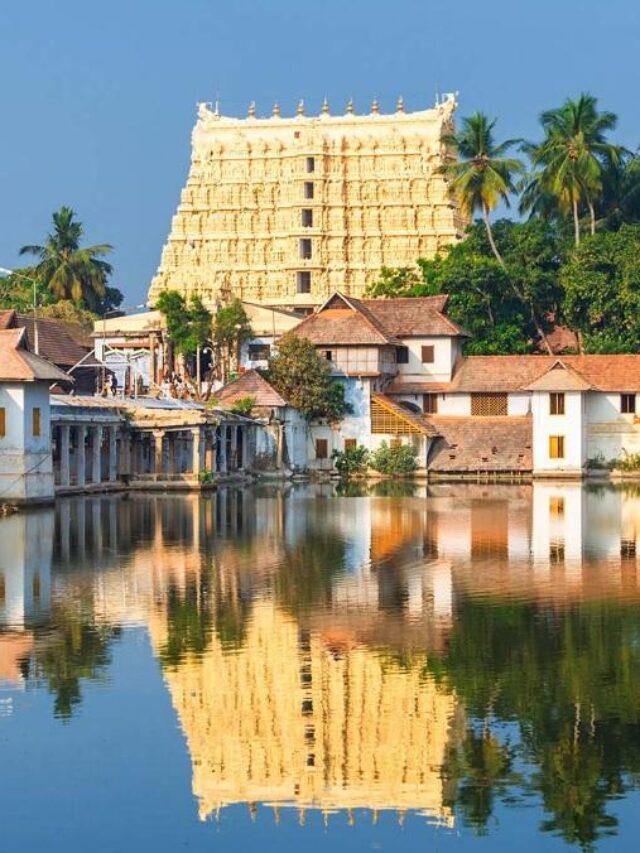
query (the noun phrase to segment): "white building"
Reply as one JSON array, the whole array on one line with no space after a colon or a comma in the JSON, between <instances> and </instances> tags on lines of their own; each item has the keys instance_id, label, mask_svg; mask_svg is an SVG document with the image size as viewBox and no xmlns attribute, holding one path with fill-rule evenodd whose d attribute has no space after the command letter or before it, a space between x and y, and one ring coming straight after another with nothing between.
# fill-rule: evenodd
<instances>
[{"instance_id":1,"label":"white building","mask_svg":"<svg viewBox=\"0 0 640 853\"><path fill-rule=\"evenodd\" d=\"M417 448L419 467L439 475L479 472L531 473L542 476L581 476L593 462L611 462L640 451L640 420L636 416L640 386L640 355L543 356L539 355L488 356L463 356L461 347L468 334L445 315L447 296L363 301L337 293L295 328L294 333L308 338L331 366L334 377L345 385L345 397L354 410L337 425L314 423L311 429L310 468L331 468L331 454L356 442L374 451L382 441L411 443Z\"/></svg>"},{"instance_id":2,"label":"white building","mask_svg":"<svg viewBox=\"0 0 640 853\"><path fill-rule=\"evenodd\" d=\"M54 485L52 458L49 391L52 384L67 384L73 381L53 364L28 351L25 346L24 329L0 330L0 502L15 503L46 503L54 498Z\"/></svg>"}]
</instances>

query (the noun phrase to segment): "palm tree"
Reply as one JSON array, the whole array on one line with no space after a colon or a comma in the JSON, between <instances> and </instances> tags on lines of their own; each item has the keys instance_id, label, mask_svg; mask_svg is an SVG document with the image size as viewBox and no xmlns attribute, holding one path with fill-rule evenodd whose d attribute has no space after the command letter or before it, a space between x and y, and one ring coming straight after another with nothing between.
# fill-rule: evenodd
<instances>
[{"instance_id":1,"label":"palm tree","mask_svg":"<svg viewBox=\"0 0 640 853\"><path fill-rule=\"evenodd\" d=\"M97 307L106 292L106 281L112 270L112 266L101 258L113 250L109 244L99 244L81 248L80 243L84 230L81 222L75 219L75 213L71 208L63 206L53 214L53 231L48 235L44 245L25 245L20 250L20 255L29 254L34 255L40 259L35 268L35 273L42 284L47 287L57 300L68 300L91 309Z\"/></svg>"},{"instance_id":2,"label":"palm tree","mask_svg":"<svg viewBox=\"0 0 640 853\"><path fill-rule=\"evenodd\" d=\"M445 136L444 141L463 159L448 163L440 168L440 172L450 179L450 186L464 212L471 216L476 212L481 213L490 247L516 297L528 308L533 323L540 338L551 354L551 349L535 309L509 271L495 241L491 225L490 214L501 203L509 207L511 194L516 192L516 177L523 173L524 167L519 159L505 156L510 148L521 140L510 139L498 144L494 139L493 131L497 119L490 119L483 113L477 112L462 120L462 130L458 133Z\"/></svg>"},{"instance_id":3,"label":"palm tree","mask_svg":"<svg viewBox=\"0 0 640 853\"><path fill-rule=\"evenodd\" d=\"M493 134L496 119L491 120L483 113L478 112L462 120L461 132L445 136L444 141L463 159L443 165L440 171L450 179L452 190L457 197L463 211L470 216L477 212L481 213L492 252L504 270L504 261L496 245L491 227L490 214L502 201L508 208L510 194L516 191L515 177L524 171L521 160L504 156L518 140L507 140L499 144L495 142Z\"/></svg>"},{"instance_id":4,"label":"palm tree","mask_svg":"<svg viewBox=\"0 0 640 853\"><path fill-rule=\"evenodd\" d=\"M607 142L607 134L617 125L617 116L611 112L598 112L596 97L583 93L578 99L568 99L561 107L543 112L539 118L546 137L538 144L527 143L523 147L530 157L535 171L523 194L521 209L536 212L548 211L550 198L555 200L559 211L564 215L570 212L573 218L575 245L580 243L580 206L585 205L589 212L591 233L595 233L596 221L595 206L603 191L603 173L606 168L618 165L625 149Z\"/></svg>"}]
</instances>

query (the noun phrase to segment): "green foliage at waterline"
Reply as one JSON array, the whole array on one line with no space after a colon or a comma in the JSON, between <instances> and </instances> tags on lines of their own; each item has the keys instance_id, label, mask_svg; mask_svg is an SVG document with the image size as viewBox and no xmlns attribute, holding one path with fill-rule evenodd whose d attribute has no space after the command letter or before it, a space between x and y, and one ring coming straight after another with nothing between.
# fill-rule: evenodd
<instances>
[{"instance_id":1,"label":"green foliage at waterline","mask_svg":"<svg viewBox=\"0 0 640 853\"><path fill-rule=\"evenodd\" d=\"M370 467L382 474L389 475L400 475L409 474L416 470L417 466L417 450L411 445L406 444L390 445L384 440L379 447L370 455L369 462Z\"/></svg>"}]
</instances>

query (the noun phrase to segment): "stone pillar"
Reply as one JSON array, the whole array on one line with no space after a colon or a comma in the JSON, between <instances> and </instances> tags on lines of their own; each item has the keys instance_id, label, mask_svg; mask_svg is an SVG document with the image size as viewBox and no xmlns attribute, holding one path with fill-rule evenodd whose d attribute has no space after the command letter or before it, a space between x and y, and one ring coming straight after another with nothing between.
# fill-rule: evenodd
<instances>
[{"instance_id":1,"label":"stone pillar","mask_svg":"<svg viewBox=\"0 0 640 853\"><path fill-rule=\"evenodd\" d=\"M164 430L153 430L154 446L154 472L156 480L162 479L164 474L163 465L163 444Z\"/></svg>"},{"instance_id":2,"label":"stone pillar","mask_svg":"<svg viewBox=\"0 0 640 853\"><path fill-rule=\"evenodd\" d=\"M84 486L86 482L86 468L85 447L86 425L76 425L76 432L77 445L76 452L76 485L80 486Z\"/></svg>"},{"instance_id":3,"label":"stone pillar","mask_svg":"<svg viewBox=\"0 0 640 853\"><path fill-rule=\"evenodd\" d=\"M92 465L91 472L92 482L95 484L101 482L102 467L101 463L102 443L102 426L98 426L93 427L92 436Z\"/></svg>"},{"instance_id":4,"label":"stone pillar","mask_svg":"<svg viewBox=\"0 0 640 853\"><path fill-rule=\"evenodd\" d=\"M118 474L117 461L117 428L114 424L109 427L108 475L109 481L110 483L116 482Z\"/></svg>"},{"instance_id":5,"label":"stone pillar","mask_svg":"<svg viewBox=\"0 0 640 853\"><path fill-rule=\"evenodd\" d=\"M68 487L70 483L70 426L67 424L59 424L59 485L63 487Z\"/></svg>"},{"instance_id":6,"label":"stone pillar","mask_svg":"<svg viewBox=\"0 0 640 853\"><path fill-rule=\"evenodd\" d=\"M234 471L238 469L237 450L237 426L235 423L230 426L231 433L230 450L230 459L228 462L228 469Z\"/></svg>"},{"instance_id":7,"label":"stone pillar","mask_svg":"<svg viewBox=\"0 0 640 853\"><path fill-rule=\"evenodd\" d=\"M220 424L220 473L226 473L228 469L227 458L227 442L226 438L227 434L227 426L224 424Z\"/></svg>"},{"instance_id":8,"label":"stone pillar","mask_svg":"<svg viewBox=\"0 0 640 853\"><path fill-rule=\"evenodd\" d=\"M203 457L203 451L202 432L201 427L191 428L192 440L192 471L194 480L198 478L202 469Z\"/></svg>"},{"instance_id":9,"label":"stone pillar","mask_svg":"<svg viewBox=\"0 0 640 853\"><path fill-rule=\"evenodd\" d=\"M215 442L215 435L212 430L207 428L205 431L205 469L213 473L216 471Z\"/></svg>"}]
</instances>

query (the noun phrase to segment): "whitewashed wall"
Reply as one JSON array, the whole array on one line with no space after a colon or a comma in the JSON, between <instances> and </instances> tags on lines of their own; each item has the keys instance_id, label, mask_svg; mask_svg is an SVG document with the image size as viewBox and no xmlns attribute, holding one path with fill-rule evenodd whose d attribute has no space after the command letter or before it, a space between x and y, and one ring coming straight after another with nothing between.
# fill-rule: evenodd
<instances>
[{"instance_id":1,"label":"whitewashed wall","mask_svg":"<svg viewBox=\"0 0 640 853\"><path fill-rule=\"evenodd\" d=\"M455 341L448 337L403 338L402 342L408 349L408 364L398 364L398 375L406 380L412 379L440 381L450 381L453 365L456 355ZM434 345L434 362L430 364L422 364L422 346Z\"/></svg>"},{"instance_id":2,"label":"whitewashed wall","mask_svg":"<svg viewBox=\"0 0 640 853\"><path fill-rule=\"evenodd\" d=\"M581 392L575 391L565 392L565 415L550 415L550 393L537 391L532 393L533 435L533 458L534 472L580 473L586 462L585 395ZM549 437L564 435L565 453L564 459L551 459L549 453Z\"/></svg>"},{"instance_id":3,"label":"whitewashed wall","mask_svg":"<svg viewBox=\"0 0 640 853\"><path fill-rule=\"evenodd\" d=\"M609 394L592 392L587 395L587 458L592 459L599 459L607 461L616 460L625 455L640 452L640 424L635 423L636 416L620 412L621 405L620 394ZM638 398L636 394L636 406L639 414Z\"/></svg>"},{"instance_id":4,"label":"whitewashed wall","mask_svg":"<svg viewBox=\"0 0 640 853\"><path fill-rule=\"evenodd\" d=\"M52 465L49 385L46 381L25 383L0 383L0 406L5 408L6 434L0 441L0 500L23 502L36 502L52 500L54 493L54 486ZM41 428L39 438L32 435L33 410L36 406L41 410Z\"/></svg>"}]
</instances>

